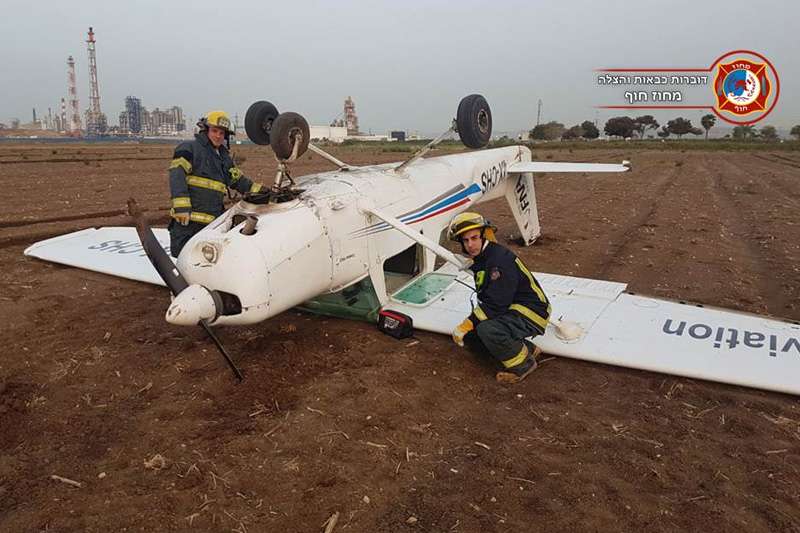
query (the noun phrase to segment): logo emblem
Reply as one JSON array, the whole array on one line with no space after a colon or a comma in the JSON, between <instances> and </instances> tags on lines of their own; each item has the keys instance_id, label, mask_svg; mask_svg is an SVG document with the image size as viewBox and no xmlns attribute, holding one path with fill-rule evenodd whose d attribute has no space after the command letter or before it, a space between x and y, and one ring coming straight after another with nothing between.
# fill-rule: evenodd
<instances>
[{"instance_id":1,"label":"logo emblem","mask_svg":"<svg viewBox=\"0 0 800 533\"><path fill-rule=\"evenodd\" d=\"M719 65L714 84L717 98L717 106L720 111L728 111L741 117L754 112L766 110L766 103L771 90L771 85L766 73L767 65L763 63L754 63L747 60L741 60Z\"/></svg>"},{"instance_id":2,"label":"logo emblem","mask_svg":"<svg viewBox=\"0 0 800 533\"><path fill-rule=\"evenodd\" d=\"M715 62L711 69L714 74L713 88L715 99L713 110L718 116L732 124L751 124L764 118L774 107L777 101L780 89L778 75L772 64L763 56L752 51L741 50L723 55Z\"/></svg>"}]
</instances>

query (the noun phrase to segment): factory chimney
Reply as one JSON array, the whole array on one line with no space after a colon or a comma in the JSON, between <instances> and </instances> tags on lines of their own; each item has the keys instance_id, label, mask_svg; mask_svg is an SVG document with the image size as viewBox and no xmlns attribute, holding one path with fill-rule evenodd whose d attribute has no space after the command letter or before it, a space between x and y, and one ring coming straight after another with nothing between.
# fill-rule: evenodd
<instances>
[{"instance_id":1,"label":"factory chimney","mask_svg":"<svg viewBox=\"0 0 800 533\"><path fill-rule=\"evenodd\" d=\"M69 116L69 123L67 129L71 136L80 136L81 126L81 122L76 84L75 65L73 57L69 56L67 61L68 69L68 94L70 111Z\"/></svg>"}]
</instances>

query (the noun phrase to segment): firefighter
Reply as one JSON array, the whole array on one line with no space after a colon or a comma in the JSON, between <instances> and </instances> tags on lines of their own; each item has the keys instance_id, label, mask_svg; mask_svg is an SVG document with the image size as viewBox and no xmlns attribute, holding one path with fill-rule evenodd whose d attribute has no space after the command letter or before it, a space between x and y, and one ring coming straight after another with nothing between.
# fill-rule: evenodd
<instances>
[{"instance_id":1,"label":"firefighter","mask_svg":"<svg viewBox=\"0 0 800 533\"><path fill-rule=\"evenodd\" d=\"M448 233L451 239L461 244L462 250L475 261L470 268L474 275L478 304L467 318L455 328L452 334L455 343L463 347L466 343L472 350L491 355L500 368L496 374L497 381L504 383L518 383L537 367L536 357L542 351L527 338L543 334L547 325L551 310L550 304L540 285L524 264L512 251L496 242L494 227L478 213L465 212L456 216L451 222Z\"/></svg>"},{"instance_id":2,"label":"firefighter","mask_svg":"<svg viewBox=\"0 0 800 533\"><path fill-rule=\"evenodd\" d=\"M168 227L170 235L170 252L176 258L188 240L224 212L224 197L229 188L234 189L241 193L254 193L262 190L263 186L248 179L231 159L228 147L230 135L234 134L229 116L223 111L211 111L196 124L200 130L195 136L194 140L181 143L176 149L169 168L169 177L172 205L170 213L172 219Z\"/></svg>"}]
</instances>

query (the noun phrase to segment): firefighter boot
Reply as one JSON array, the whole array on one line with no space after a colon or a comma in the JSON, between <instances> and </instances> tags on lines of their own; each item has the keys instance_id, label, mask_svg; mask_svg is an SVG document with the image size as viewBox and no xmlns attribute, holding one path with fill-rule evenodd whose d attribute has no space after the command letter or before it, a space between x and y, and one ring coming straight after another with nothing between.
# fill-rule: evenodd
<instances>
[{"instance_id":1,"label":"firefighter boot","mask_svg":"<svg viewBox=\"0 0 800 533\"><path fill-rule=\"evenodd\" d=\"M537 358L541 353L541 349L526 339L524 344L529 348L529 352L525 360L520 364L514 367L501 370L496 373L496 379L499 383L510 384L518 383L521 381L536 369L538 365Z\"/></svg>"}]
</instances>

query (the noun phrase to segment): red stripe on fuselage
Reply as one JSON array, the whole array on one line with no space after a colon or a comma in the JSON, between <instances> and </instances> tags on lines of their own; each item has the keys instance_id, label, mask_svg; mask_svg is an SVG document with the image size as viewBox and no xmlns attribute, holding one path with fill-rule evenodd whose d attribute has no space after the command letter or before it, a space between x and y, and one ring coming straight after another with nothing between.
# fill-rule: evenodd
<instances>
[{"instance_id":1,"label":"red stripe on fuselage","mask_svg":"<svg viewBox=\"0 0 800 533\"><path fill-rule=\"evenodd\" d=\"M455 208L470 202L470 198L465 198L440 210L429 214L424 217L409 223L410 224L414 224L423 221L451 210Z\"/></svg>"}]
</instances>

